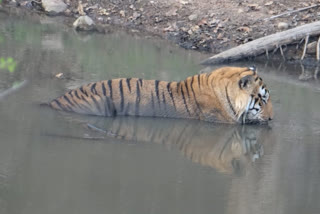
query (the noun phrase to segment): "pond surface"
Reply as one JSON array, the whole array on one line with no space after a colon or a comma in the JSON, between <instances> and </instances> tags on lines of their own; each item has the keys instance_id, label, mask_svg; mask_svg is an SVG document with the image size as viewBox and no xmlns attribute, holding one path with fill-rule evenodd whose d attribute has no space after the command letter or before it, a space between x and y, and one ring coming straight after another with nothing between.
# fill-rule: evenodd
<instances>
[{"instance_id":1,"label":"pond surface","mask_svg":"<svg viewBox=\"0 0 320 214\"><path fill-rule=\"evenodd\" d=\"M63 113L40 107L39 103L48 101L69 89L93 81L121 77L139 77L149 79L180 80L198 72L202 67L197 64L200 60L198 55L177 48L165 42L130 36L120 33L104 35L80 35L48 19L28 21L15 19L0 13L0 57L7 61L11 57L17 65L10 69L0 69L0 159L0 214L29 214L44 213L48 214L127 213L181 213L185 214L226 213L235 214L286 213L291 214L320 213L320 86L314 79L312 83L299 81L300 67L285 72L284 68L257 64L260 73L270 88L274 106L275 118L269 126L238 126L211 124L199 121L127 117L111 118L102 118ZM88 125L109 131L108 137L97 131L88 129ZM64 73L64 79L54 78L58 73Z\"/></svg>"}]
</instances>

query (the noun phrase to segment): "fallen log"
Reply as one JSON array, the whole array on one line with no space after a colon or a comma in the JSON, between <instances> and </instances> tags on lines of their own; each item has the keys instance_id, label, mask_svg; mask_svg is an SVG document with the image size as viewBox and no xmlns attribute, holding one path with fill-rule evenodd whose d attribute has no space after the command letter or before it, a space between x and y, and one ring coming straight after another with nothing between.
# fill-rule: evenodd
<instances>
[{"instance_id":1,"label":"fallen log","mask_svg":"<svg viewBox=\"0 0 320 214\"><path fill-rule=\"evenodd\" d=\"M319 21L304 25L291 29L260 38L239 46L230 49L213 56L201 62L201 64L216 64L235 61L248 57L251 57L260 55L274 49L279 46L286 45L310 36L315 36L320 35L320 21Z\"/></svg>"}]
</instances>

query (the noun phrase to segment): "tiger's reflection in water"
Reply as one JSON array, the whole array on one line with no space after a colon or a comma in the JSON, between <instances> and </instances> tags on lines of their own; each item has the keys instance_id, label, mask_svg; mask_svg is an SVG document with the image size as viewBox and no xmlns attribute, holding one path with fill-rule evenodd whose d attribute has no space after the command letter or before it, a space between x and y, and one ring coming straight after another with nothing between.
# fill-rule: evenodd
<instances>
[{"instance_id":1,"label":"tiger's reflection in water","mask_svg":"<svg viewBox=\"0 0 320 214\"><path fill-rule=\"evenodd\" d=\"M268 142L268 133L271 129L268 125L259 126L247 125L247 126L219 124L215 124L194 120L158 119L151 118L121 117L93 121L89 125L94 129L98 128L105 131L108 136L127 142L135 143L144 142L148 143L151 142L164 144L169 150L177 148L182 152L184 156L191 160L192 162L211 167L223 173L240 175L244 173L247 166L251 164L261 157L264 153L263 144Z\"/></svg>"}]
</instances>

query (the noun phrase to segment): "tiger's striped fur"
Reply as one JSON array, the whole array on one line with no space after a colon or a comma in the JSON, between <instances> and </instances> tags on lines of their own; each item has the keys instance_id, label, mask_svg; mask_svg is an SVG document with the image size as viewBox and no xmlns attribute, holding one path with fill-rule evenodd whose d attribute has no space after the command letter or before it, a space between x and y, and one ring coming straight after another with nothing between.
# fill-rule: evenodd
<instances>
[{"instance_id":1,"label":"tiger's striped fur","mask_svg":"<svg viewBox=\"0 0 320 214\"><path fill-rule=\"evenodd\" d=\"M272 118L272 105L269 97L269 93L262 80L257 74L255 68L223 67L210 73L195 75L179 82L170 82L155 80L144 80L136 78L124 78L108 80L91 83L71 91L53 100L48 104L54 109L101 116L111 116L122 115L143 116L164 117L198 119L213 122L235 123L240 122L256 122L267 121Z\"/></svg>"}]
</instances>

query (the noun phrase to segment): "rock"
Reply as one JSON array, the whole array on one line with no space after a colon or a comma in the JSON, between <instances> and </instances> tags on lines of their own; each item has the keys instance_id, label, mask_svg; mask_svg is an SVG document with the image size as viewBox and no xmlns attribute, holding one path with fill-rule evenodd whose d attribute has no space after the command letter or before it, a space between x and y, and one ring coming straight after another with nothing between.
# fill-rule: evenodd
<instances>
[{"instance_id":1,"label":"rock","mask_svg":"<svg viewBox=\"0 0 320 214\"><path fill-rule=\"evenodd\" d=\"M141 14L136 12L134 12L132 16L133 20L135 20L141 16Z\"/></svg>"},{"instance_id":2,"label":"rock","mask_svg":"<svg viewBox=\"0 0 320 214\"><path fill-rule=\"evenodd\" d=\"M279 22L277 26L279 30L280 29L281 30L285 30L289 28L289 27L288 23L284 22Z\"/></svg>"},{"instance_id":3,"label":"rock","mask_svg":"<svg viewBox=\"0 0 320 214\"><path fill-rule=\"evenodd\" d=\"M88 31L96 30L96 28L95 24L92 19L88 16L81 16L73 23L73 27L77 30Z\"/></svg>"},{"instance_id":4,"label":"rock","mask_svg":"<svg viewBox=\"0 0 320 214\"><path fill-rule=\"evenodd\" d=\"M316 50L317 42L316 41L309 43L307 46L307 53L310 54L315 54L316 52Z\"/></svg>"},{"instance_id":5,"label":"rock","mask_svg":"<svg viewBox=\"0 0 320 214\"><path fill-rule=\"evenodd\" d=\"M60 13L64 12L67 8L67 5L61 0L42 0L41 3L43 8L46 12L53 13Z\"/></svg>"},{"instance_id":6,"label":"rock","mask_svg":"<svg viewBox=\"0 0 320 214\"><path fill-rule=\"evenodd\" d=\"M192 14L187 18L191 21L193 21L197 19L198 17L198 15L196 14Z\"/></svg>"}]
</instances>

